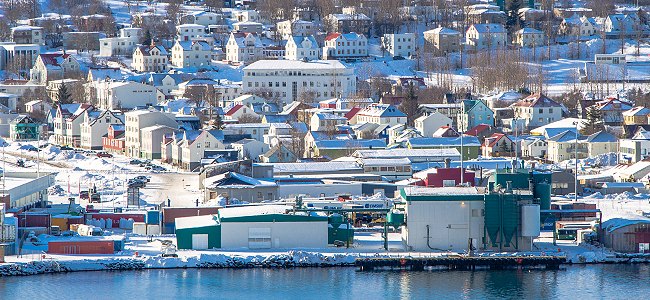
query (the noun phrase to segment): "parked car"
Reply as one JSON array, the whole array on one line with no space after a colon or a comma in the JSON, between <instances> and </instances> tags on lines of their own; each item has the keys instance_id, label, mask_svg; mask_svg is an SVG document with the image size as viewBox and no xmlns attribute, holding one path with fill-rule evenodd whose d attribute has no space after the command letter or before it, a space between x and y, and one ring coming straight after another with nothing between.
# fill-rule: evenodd
<instances>
[{"instance_id":1,"label":"parked car","mask_svg":"<svg viewBox=\"0 0 650 300\"><path fill-rule=\"evenodd\" d=\"M129 164L134 165L138 165L142 164L142 161L141 161L137 159L133 159L129 161Z\"/></svg>"},{"instance_id":2,"label":"parked car","mask_svg":"<svg viewBox=\"0 0 650 300\"><path fill-rule=\"evenodd\" d=\"M79 198L82 199L88 200L89 198L89 192L87 191L81 191L79 194Z\"/></svg>"},{"instance_id":3,"label":"parked car","mask_svg":"<svg viewBox=\"0 0 650 300\"><path fill-rule=\"evenodd\" d=\"M73 150L73 148L69 146L64 146L60 147L60 150Z\"/></svg>"},{"instance_id":4,"label":"parked car","mask_svg":"<svg viewBox=\"0 0 650 300\"><path fill-rule=\"evenodd\" d=\"M167 171L167 169L161 166L155 165L154 164L151 168L151 170L156 171Z\"/></svg>"},{"instance_id":5,"label":"parked car","mask_svg":"<svg viewBox=\"0 0 650 300\"><path fill-rule=\"evenodd\" d=\"M112 158L113 156L112 154L105 152L98 152L97 155L97 157L104 158Z\"/></svg>"},{"instance_id":6,"label":"parked car","mask_svg":"<svg viewBox=\"0 0 650 300\"><path fill-rule=\"evenodd\" d=\"M150 182L150 178L147 176L141 175L139 176L138 176L133 179L138 180L145 182Z\"/></svg>"},{"instance_id":7,"label":"parked car","mask_svg":"<svg viewBox=\"0 0 650 300\"><path fill-rule=\"evenodd\" d=\"M128 187L133 188L141 188L145 187L146 183L146 182L140 180L130 179L127 183Z\"/></svg>"}]
</instances>

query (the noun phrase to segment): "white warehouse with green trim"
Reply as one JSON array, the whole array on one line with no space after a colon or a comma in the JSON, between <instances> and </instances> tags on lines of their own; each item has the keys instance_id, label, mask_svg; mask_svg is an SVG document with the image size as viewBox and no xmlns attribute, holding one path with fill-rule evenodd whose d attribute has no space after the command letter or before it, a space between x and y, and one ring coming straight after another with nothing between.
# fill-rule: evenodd
<instances>
[{"instance_id":1,"label":"white warehouse with green trim","mask_svg":"<svg viewBox=\"0 0 650 300\"><path fill-rule=\"evenodd\" d=\"M284 205L262 205L260 206L252 206L232 207L220 209L216 215L176 218L176 227L177 245L179 249L192 249L196 250L209 249L234 249L238 248L261 249L310 248L323 248L328 246L328 217L310 215L303 213L292 213L293 207Z\"/></svg>"}]
</instances>

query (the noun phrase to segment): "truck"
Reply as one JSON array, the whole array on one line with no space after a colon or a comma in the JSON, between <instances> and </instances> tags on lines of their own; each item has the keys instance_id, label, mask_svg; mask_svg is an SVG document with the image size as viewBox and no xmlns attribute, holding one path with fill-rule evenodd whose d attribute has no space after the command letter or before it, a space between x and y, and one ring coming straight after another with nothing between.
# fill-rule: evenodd
<instances>
[{"instance_id":1,"label":"truck","mask_svg":"<svg viewBox=\"0 0 650 300\"><path fill-rule=\"evenodd\" d=\"M91 225L83 225L83 224L78 227L77 231L80 236L102 236L103 232L101 228Z\"/></svg>"}]
</instances>

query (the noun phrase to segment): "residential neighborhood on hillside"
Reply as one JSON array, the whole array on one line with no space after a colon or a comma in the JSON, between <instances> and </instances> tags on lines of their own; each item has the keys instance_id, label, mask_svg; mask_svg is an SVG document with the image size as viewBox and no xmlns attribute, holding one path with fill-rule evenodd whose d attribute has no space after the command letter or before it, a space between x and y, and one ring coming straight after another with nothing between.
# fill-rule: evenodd
<instances>
[{"instance_id":1,"label":"residential neighborhood on hillside","mask_svg":"<svg viewBox=\"0 0 650 300\"><path fill-rule=\"evenodd\" d=\"M314 0L0 0L0 135L2 183L0 198L0 276L102 269L333 266L355 266L364 271L384 268L417 271L436 266L453 269L544 267L551 270L568 263L650 262L650 91L650 1L594 0L444 0L440 1ZM614 294L591 294L595 298L629 298ZM430 298L417 292L405 298ZM439 298L459 298L467 295L447 294ZM469 297L494 298L489 292ZM225 298L243 298L225 293Z\"/></svg>"}]
</instances>

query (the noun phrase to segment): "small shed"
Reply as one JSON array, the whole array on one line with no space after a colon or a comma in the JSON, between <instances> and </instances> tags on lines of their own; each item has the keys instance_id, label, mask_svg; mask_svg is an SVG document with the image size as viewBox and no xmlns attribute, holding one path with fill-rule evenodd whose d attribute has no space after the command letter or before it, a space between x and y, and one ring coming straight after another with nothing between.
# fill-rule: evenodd
<instances>
[{"instance_id":1,"label":"small shed","mask_svg":"<svg viewBox=\"0 0 650 300\"><path fill-rule=\"evenodd\" d=\"M605 246L617 252L634 253L650 253L650 219L638 219L634 220L619 218L614 218L603 222L602 227L603 233L602 233Z\"/></svg>"},{"instance_id":2,"label":"small shed","mask_svg":"<svg viewBox=\"0 0 650 300\"><path fill-rule=\"evenodd\" d=\"M217 215L203 215L205 216L186 217L176 218L175 223L177 242L177 247L180 249L192 249L196 250L217 248L221 248L221 227Z\"/></svg>"}]
</instances>

